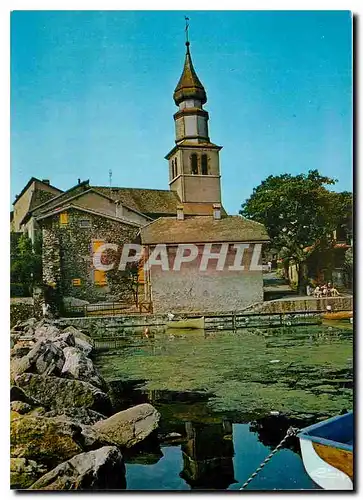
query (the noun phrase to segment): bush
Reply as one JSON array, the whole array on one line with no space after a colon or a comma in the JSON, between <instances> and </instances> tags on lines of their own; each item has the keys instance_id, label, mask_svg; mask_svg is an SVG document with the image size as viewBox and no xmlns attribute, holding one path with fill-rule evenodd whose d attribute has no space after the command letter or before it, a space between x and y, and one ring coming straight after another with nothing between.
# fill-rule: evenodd
<instances>
[{"instance_id":1,"label":"bush","mask_svg":"<svg viewBox=\"0 0 363 500\"><path fill-rule=\"evenodd\" d=\"M13 297L30 297L31 295L29 290L27 286L22 283L11 283L10 286L10 296Z\"/></svg>"}]
</instances>

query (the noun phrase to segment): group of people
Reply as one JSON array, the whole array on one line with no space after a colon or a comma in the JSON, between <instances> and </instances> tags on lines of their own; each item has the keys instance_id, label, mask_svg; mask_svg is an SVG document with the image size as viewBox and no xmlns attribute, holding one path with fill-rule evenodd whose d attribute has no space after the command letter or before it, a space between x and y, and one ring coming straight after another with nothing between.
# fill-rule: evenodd
<instances>
[{"instance_id":1,"label":"group of people","mask_svg":"<svg viewBox=\"0 0 363 500\"><path fill-rule=\"evenodd\" d=\"M340 295L338 291L332 283L328 282L329 283L318 286L320 285L317 285L313 292L314 297L318 298L325 297L335 297L339 295Z\"/></svg>"}]
</instances>

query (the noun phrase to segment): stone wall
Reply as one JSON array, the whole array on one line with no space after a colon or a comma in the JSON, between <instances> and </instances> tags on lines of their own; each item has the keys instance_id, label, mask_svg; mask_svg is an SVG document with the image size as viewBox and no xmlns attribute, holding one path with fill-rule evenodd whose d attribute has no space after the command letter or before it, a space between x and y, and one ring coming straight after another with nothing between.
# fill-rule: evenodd
<instances>
[{"instance_id":1,"label":"stone wall","mask_svg":"<svg viewBox=\"0 0 363 500\"><path fill-rule=\"evenodd\" d=\"M328 304L332 309L332 311L353 311L353 296L346 296L344 297L336 297L320 298L320 299L311 297L291 299L292 300L281 299L258 303L244 310L244 312L280 313L311 311L319 311L326 312Z\"/></svg>"},{"instance_id":2,"label":"stone wall","mask_svg":"<svg viewBox=\"0 0 363 500\"><path fill-rule=\"evenodd\" d=\"M263 282L262 271L250 271L253 245L245 250L242 263L246 270L230 270L229 266L233 266L236 253L231 244L226 258L226 262L222 270L217 270L217 259L209 260L206 271L201 271L200 266L204 245L200 245L197 258L191 262L182 263L180 270L164 270L159 266L152 266L150 271L151 295L154 313L181 312L191 313L224 312L239 311L250 305L263 300ZM173 269L176 247L167 247L169 263L169 268ZM212 253L218 253L221 245L217 244L212 246Z\"/></svg>"},{"instance_id":3,"label":"stone wall","mask_svg":"<svg viewBox=\"0 0 363 500\"><path fill-rule=\"evenodd\" d=\"M61 282L61 295L83 299L92 302L103 300L124 300L123 291L127 291L120 277L119 281L117 273L113 273L113 279L108 281L106 286L97 285L94 281L93 254L93 240L102 241L119 245L133 241L139 230L137 226L124 223L104 217L87 213L73 208L68 211L68 224L60 224L59 213L43 221L43 274L45 282ZM80 227L80 220L88 220L90 225L86 227ZM80 285L74 284L73 279L80 279Z\"/></svg>"},{"instance_id":4,"label":"stone wall","mask_svg":"<svg viewBox=\"0 0 363 500\"><path fill-rule=\"evenodd\" d=\"M171 275L173 272L154 272L152 280L152 295L153 309L155 313L180 312L213 312L218 311L223 312L238 311L251 304L263 300L263 290L262 273L258 272L234 273L227 274L223 273L214 276L198 274L194 271Z\"/></svg>"},{"instance_id":5,"label":"stone wall","mask_svg":"<svg viewBox=\"0 0 363 500\"><path fill-rule=\"evenodd\" d=\"M92 337L103 336L123 336L124 332L126 331L130 332L130 328L133 329L143 328L146 326L162 327L166 323L167 319L166 315L159 315L149 314L145 315L140 314L136 315L113 316L101 317L89 317L67 318L62 318L55 320L55 324L65 327L71 325L83 331Z\"/></svg>"}]
</instances>

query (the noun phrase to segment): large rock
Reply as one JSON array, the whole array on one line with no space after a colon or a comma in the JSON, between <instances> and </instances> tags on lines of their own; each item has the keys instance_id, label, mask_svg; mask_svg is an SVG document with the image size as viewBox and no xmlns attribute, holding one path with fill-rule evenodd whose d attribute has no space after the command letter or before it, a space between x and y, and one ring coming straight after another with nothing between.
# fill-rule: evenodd
<instances>
[{"instance_id":1,"label":"large rock","mask_svg":"<svg viewBox=\"0 0 363 500\"><path fill-rule=\"evenodd\" d=\"M81 425L92 425L97 422L101 420L105 420L107 417L104 415L95 411L85 408L65 408L63 409L58 409L49 411L45 413L45 416L50 417L55 417L62 418L67 420L71 420Z\"/></svg>"},{"instance_id":2,"label":"large rock","mask_svg":"<svg viewBox=\"0 0 363 500\"><path fill-rule=\"evenodd\" d=\"M69 333L73 334L74 337L92 344L92 340L90 336L87 335L80 330L71 325L69 326L68 326L61 331L64 333Z\"/></svg>"},{"instance_id":3,"label":"large rock","mask_svg":"<svg viewBox=\"0 0 363 500\"><path fill-rule=\"evenodd\" d=\"M116 447L110 446L106 446L96 450L80 454L61 464L46 474L34 483L29 489L34 490L120 490L126 487L124 462L120 450Z\"/></svg>"},{"instance_id":4,"label":"large rock","mask_svg":"<svg viewBox=\"0 0 363 500\"><path fill-rule=\"evenodd\" d=\"M54 339L60 335L61 331L55 325L47 321L43 320L36 326L34 333L34 335L37 339L44 338L50 340Z\"/></svg>"},{"instance_id":5,"label":"large rock","mask_svg":"<svg viewBox=\"0 0 363 500\"><path fill-rule=\"evenodd\" d=\"M35 416L25 415L11 421L10 429L11 447L11 455L16 458L23 458L32 459L48 466L53 467L61 462L70 458L83 451L81 444L83 442L82 429L72 422L39 416Z\"/></svg>"},{"instance_id":6,"label":"large rock","mask_svg":"<svg viewBox=\"0 0 363 500\"><path fill-rule=\"evenodd\" d=\"M15 344L11 351L10 356L11 354L11 358L20 358L27 355L31 349L33 347L28 345L28 346L22 345L24 344L20 342L16 344Z\"/></svg>"},{"instance_id":7,"label":"large rock","mask_svg":"<svg viewBox=\"0 0 363 500\"><path fill-rule=\"evenodd\" d=\"M93 345L90 343L82 339L75 337L75 347L82 351L83 352L85 356L89 356L93 350Z\"/></svg>"},{"instance_id":8,"label":"large rock","mask_svg":"<svg viewBox=\"0 0 363 500\"><path fill-rule=\"evenodd\" d=\"M65 360L62 371L62 375L68 378L71 378L86 381L103 390L107 390L107 386L106 383L98 373L95 368L92 361L81 351L75 347L68 347L63 350Z\"/></svg>"},{"instance_id":9,"label":"large rock","mask_svg":"<svg viewBox=\"0 0 363 500\"><path fill-rule=\"evenodd\" d=\"M16 385L22 389L29 396L36 399L44 406L54 409L61 409L75 407L80 407L92 409L103 414L109 415L111 411L111 403L109 397L103 392L89 383L77 380L74 380L52 376L40 375L27 373L17 377L15 381Z\"/></svg>"},{"instance_id":10,"label":"large rock","mask_svg":"<svg viewBox=\"0 0 363 500\"><path fill-rule=\"evenodd\" d=\"M75 339L75 346L82 350L87 355L91 353L93 348L93 342L91 338L92 337L90 337L79 330L72 326L67 326L63 331L63 333L72 333Z\"/></svg>"},{"instance_id":11,"label":"large rock","mask_svg":"<svg viewBox=\"0 0 363 500\"><path fill-rule=\"evenodd\" d=\"M100 437L110 444L128 448L133 446L143 440L153 432L158 426L160 418L160 414L152 405L145 403L117 413L105 420L97 422L92 427Z\"/></svg>"},{"instance_id":12,"label":"large rock","mask_svg":"<svg viewBox=\"0 0 363 500\"><path fill-rule=\"evenodd\" d=\"M15 386L11 386L10 389L10 402L15 401L20 401L28 404L33 407L39 405L39 401L26 395L24 391L19 387Z\"/></svg>"},{"instance_id":13,"label":"large rock","mask_svg":"<svg viewBox=\"0 0 363 500\"><path fill-rule=\"evenodd\" d=\"M36 373L48 375L52 374L57 375L61 374L65 359L65 357L62 349L54 344L51 340L40 339L26 356L33 368L32 371Z\"/></svg>"},{"instance_id":14,"label":"large rock","mask_svg":"<svg viewBox=\"0 0 363 500\"><path fill-rule=\"evenodd\" d=\"M26 489L32 484L40 477L44 475L47 471L47 468L43 465L38 463L33 460L29 460L25 458L13 458L13 456L10 460L10 489Z\"/></svg>"},{"instance_id":15,"label":"large rock","mask_svg":"<svg viewBox=\"0 0 363 500\"><path fill-rule=\"evenodd\" d=\"M10 404L10 410L22 415L23 414L29 413L32 409L32 407L27 403L20 401L12 401Z\"/></svg>"},{"instance_id":16,"label":"large rock","mask_svg":"<svg viewBox=\"0 0 363 500\"><path fill-rule=\"evenodd\" d=\"M16 378L20 375L30 370L31 368L31 364L29 359L26 355L21 358L11 358L10 361L10 380L11 384L13 384Z\"/></svg>"},{"instance_id":17,"label":"large rock","mask_svg":"<svg viewBox=\"0 0 363 500\"><path fill-rule=\"evenodd\" d=\"M75 339L74 335L70 332L62 332L61 334L54 339L54 343L58 345L59 344L63 350L66 347L74 347L75 345Z\"/></svg>"}]
</instances>

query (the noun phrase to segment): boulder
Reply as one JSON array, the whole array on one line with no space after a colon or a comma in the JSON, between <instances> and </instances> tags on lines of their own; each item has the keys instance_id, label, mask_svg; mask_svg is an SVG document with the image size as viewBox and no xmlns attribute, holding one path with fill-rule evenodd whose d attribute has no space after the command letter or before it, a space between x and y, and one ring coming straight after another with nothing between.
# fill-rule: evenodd
<instances>
[{"instance_id":1,"label":"boulder","mask_svg":"<svg viewBox=\"0 0 363 500\"><path fill-rule=\"evenodd\" d=\"M54 467L61 462L70 458L83 451L80 443L84 440L81 435L81 428L72 422L64 421L54 418L50 418L42 416L33 416L25 415L11 421L10 429L11 455L16 458L23 458L32 459L42 463L50 467Z\"/></svg>"},{"instance_id":2,"label":"boulder","mask_svg":"<svg viewBox=\"0 0 363 500\"><path fill-rule=\"evenodd\" d=\"M30 370L31 369L31 365L30 361L27 356L23 356L22 358L11 358L10 361L10 382L14 384L16 377Z\"/></svg>"},{"instance_id":3,"label":"boulder","mask_svg":"<svg viewBox=\"0 0 363 500\"><path fill-rule=\"evenodd\" d=\"M54 344L51 340L40 339L26 356L33 368L31 371L40 374L51 375L49 374L60 375L65 361L64 354L62 349Z\"/></svg>"},{"instance_id":4,"label":"boulder","mask_svg":"<svg viewBox=\"0 0 363 500\"><path fill-rule=\"evenodd\" d=\"M160 418L160 414L151 404L145 403L117 413L105 420L95 423L92 427L100 437L108 443L127 448L131 447L140 442L150 435L158 426Z\"/></svg>"},{"instance_id":5,"label":"boulder","mask_svg":"<svg viewBox=\"0 0 363 500\"><path fill-rule=\"evenodd\" d=\"M65 296L64 298L63 296L63 304L66 306L79 306L88 305L89 303L89 301L83 299L79 299L79 298L69 296Z\"/></svg>"},{"instance_id":6,"label":"boulder","mask_svg":"<svg viewBox=\"0 0 363 500\"><path fill-rule=\"evenodd\" d=\"M81 331L78 329L72 326L67 326L63 331L63 333L67 332L68 333L72 333L75 339L83 340L83 341L88 343L88 344L92 345L93 342L91 337L85 334Z\"/></svg>"},{"instance_id":7,"label":"boulder","mask_svg":"<svg viewBox=\"0 0 363 500\"><path fill-rule=\"evenodd\" d=\"M109 415L111 411L111 403L109 398L106 394L87 382L51 376L26 373L17 377L15 381L17 386L24 390L27 395L39 401L44 406L54 409L61 409L75 407L79 407L88 408L99 412L103 414Z\"/></svg>"},{"instance_id":8,"label":"boulder","mask_svg":"<svg viewBox=\"0 0 363 500\"><path fill-rule=\"evenodd\" d=\"M104 415L95 411L85 408L65 408L63 409L58 409L49 411L45 413L45 416L50 417L55 417L62 418L67 420L71 420L81 425L92 425L97 422L101 420L105 420L107 417Z\"/></svg>"},{"instance_id":9,"label":"boulder","mask_svg":"<svg viewBox=\"0 0 363 500\"><path fill-rule=\"evenodd\" d=\"M18 413L19 414L25 414L31 411L32 409L31 405L30 405L27 403L20 401L12 401L10 404L10 410Z\"/></svg>"},{"instance_id":10,"label":"boulder","mask_svg":"<svg viewBox=\"0 0 363 500\"><path fill-rule=\"evenodd\" d=\"M66 345L65 346L65 347L69 346L70 347L74 347L75 345L75 339L74 335L70 332L62 332L59 336L54 339L55 344L56 343L58 342Z\"/></svg>"},{"instance_id":11,"label":"boulder","mask_svg":"<svg viewBox=\"0 0 363 500\"><path fill-rule=\"evenodd\" d=\"M34 335L37 339L44 338L50 340L54 339L59 336L60 332L60 331L55 325L48 322L42 322L36 326L34 333Z\"/></svg>"},{"instance_id":12,"label":"boulder","mask_svg":"<svg viewBox=\"0 0 363 500\"><path fill-rule=\"evenodd\" d=\"M38 463L33 460L29 460L25 458L15 458L11 457L10 460L10 489L26 489L32 484L40 477L44 475L47 471L47 468L43 465Z\"/></svg>"},{"instance_id":13,"label":"boulder","mask_svg":"<svg viewBox=\"0 0 363 500\"><path fill-rule=\"evenodd\" d=\"M107 490L120 490L125 489L126 485L125 474L125 465L120 450L116 447L110 446L106 446L97 450L79 454L67 461L59 465L36 481L29 489L34 490Z\"/></svg>"},{"instance_id":14,"label":"boulder","mask_svg":"<svg viewBox=\"0 0 363 500\"><path fill-rule=\"evenodd\" d=\"M93 350L93 346L92 343L90 343L84 340L77 337L75 337L75 347L82 351L83 352L85 356L89 356Z\"/></svg>"},{"instance_id":15,"label":"boulder","mask_svg":"<svg viewBox=\"0 0 363 500\"><path fill-rule=\"evenodd\" d=\"M20 334L15 333L11 331L10 338L10 345L11 351L14 348L17 343L19 338L20 338Z\"/></svg>"},{"instance_id":16,"label":"boulder","mask_svg":"<svg viewBox=\"0 0 363 500\"><path fill-rule=\"evenodd\" d=\"M20 401L28 404L31 406L35 406L39 405L39 401L36 400L26 395L24 391L19 387L15 386L11 386L10 391L10 402L15 401Z\"/></svg>"},{"instance_id":17,"label":"boulder","mask_svg":"<svg viewBox=\"0 0 363 500\"><path fill-rule=\"evenodd\" d=\"M29 346L22 345L24 344L20 342L16 344L15 344L11 351L10 356L11 354L11 358L20 358L27 355L31 349L31 346L27 345Z\"/></svg>"},{"instance_id":18,"label":"boulder","mask_svg":"<svg viewBox=\"0 0 363 500\"><path fill-rule=\"evenodd\" d=\"M68 347L63 350L65 361L62 370L62 375L68 378L71 378L86 381L103 390L107 390L107 387L106 383L96 370L92 362L84 353L84 352L75 347Z\"/></svg>"},{"instance_id":19,"label":"boulder","mask_svg":"<svg viewBox=\"0 0 363 500\"><path fill-rule=\"evenodd\" d=\"M33 317L34 318L30 318L22 322L18 322L13 329L17 331L25 331L30 329L31 328L35 328L38 322L38 320L37 319Z\"/></svg>"}]
</instances>

